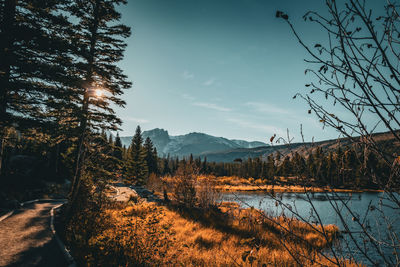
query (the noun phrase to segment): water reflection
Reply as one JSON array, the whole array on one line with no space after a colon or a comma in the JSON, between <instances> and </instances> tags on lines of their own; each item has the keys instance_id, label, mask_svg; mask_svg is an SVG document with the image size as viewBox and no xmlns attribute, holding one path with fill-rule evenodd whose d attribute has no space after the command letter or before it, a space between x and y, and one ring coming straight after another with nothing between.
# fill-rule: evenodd
<instances>
[{"instance_id":1,"label":"water reflection","mask_svg":"<svg viewBox=\"0 0 400 267\"><path fill-rule=\"evenodd\" d=\"M265 193L243 192L238 193L227 193L222 195L222 201L234 201L239 203L243 207L254 207L263 210L269 216L279 216L283 214L289 217L296 217L306 221L318 224L336 224L341 230L343 234L340 245L337 249L342 249L353 256L358 261L367 262L365 257L369 257L375 261L379 265L384 265L383 257L390 265L390 260L394 260L394 254L393 247L387 244L392 242L393 237L395 243L399 244L400 232L400 210L388 199L388 194L371 192L355 193L278 193L272 196ZM370 241L373 240L379 240L379 246L374 246ZM357 247L362 248L365 252L361 254ZM400 253L400 247L395 250ZM394 197L400 197L396 193ZM353 238L350 237L349 232L352 234ZM368 235L364 234L366 230Z\"/></svg>"}]
</instances>

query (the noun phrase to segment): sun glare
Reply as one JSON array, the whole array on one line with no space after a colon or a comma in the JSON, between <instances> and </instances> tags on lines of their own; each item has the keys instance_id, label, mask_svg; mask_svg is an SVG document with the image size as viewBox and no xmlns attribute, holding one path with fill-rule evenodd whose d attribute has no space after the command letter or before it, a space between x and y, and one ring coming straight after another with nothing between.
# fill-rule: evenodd
<instances>
[{"instance_id":1,"label":"sun glare","mask_svg":"<svg viewBox=\"0 0 400 267\"><path fill-rule=\"evenodd\" d=\"M95 97L99 98L103 96L103 90L101 89L96 89L94 93Z\"/></svg>"}]
</instances>

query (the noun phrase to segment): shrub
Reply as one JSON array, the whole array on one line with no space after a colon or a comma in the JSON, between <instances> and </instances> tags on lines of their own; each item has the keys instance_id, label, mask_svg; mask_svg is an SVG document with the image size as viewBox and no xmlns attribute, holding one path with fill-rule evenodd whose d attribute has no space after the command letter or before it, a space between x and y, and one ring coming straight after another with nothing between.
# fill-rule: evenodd
<instances>
[{"instance_id":1,"label":"shrub","mask_svg":"<svg viewBox=\"0 0 400 267\"><path fill-rule=\"evenodd\" d=\"M165 257L171 244L169 228L169 225L160 223L160 221L164 215L162 208L143 203L113 213L113 216L116 220L114 224L110 225L109 229L105 231L91 240L91 265L96 266L158 266L172 264Z\"/></svg>"},{"instance_id":2,"label":"shrub","mask_svg":"<svg viewBox=\"0 0 400 267\"><path fill-rule=\"evenodd\" d=\"M198 204L201 208L205 208L206 209L210 207L215 206L220 197L219 191L215 189L216 182L214 177L202 177L198 182L197 192L197 196Z\"/></svg>"},{"instance_id":3,"label":"shrub","mask_svg":"<svg viewBox=\"0 0 400 267\"><path fill-rule=\"evenodd\" d=\"M110 226L113 222L112 218L104 212L108 206L110 208L111 203L104 193L104 187L103 190L97 190L93 182L89 179L83 179L82 183L79 190L76 205L72 209L72 218L67 222L60 222L60 228L64 228L64 232L61 232L66 242L72 250L74 257L80 265L85 265L84 263L89 261L89 257L93 252L91 242L92 238L100 234Z\"/></svg>"},{"instance_id":4,"label":"shrub","mask_svg":"<svg viewBox=\"0 0 400 267\"><path fill-rule=\"evenodd\" d=\"M196 204L196 188L197 172L194 167L190 164L182 164L178 169L175 177L172 181L172 192L173 196L178 203L187 207L194 207Z\"/></svg>"},{"instance_id":5,"label":"shrub","mask_svg":"<svg viewBox=\"0 0 400 267\"><path fill-rule=\"evenodd\" d=\"M160 177L153 173L151 173L147 181L146 186L148 189L154 192L161 192L163 188L163 182Z\"/></svg>"}]
</instances>

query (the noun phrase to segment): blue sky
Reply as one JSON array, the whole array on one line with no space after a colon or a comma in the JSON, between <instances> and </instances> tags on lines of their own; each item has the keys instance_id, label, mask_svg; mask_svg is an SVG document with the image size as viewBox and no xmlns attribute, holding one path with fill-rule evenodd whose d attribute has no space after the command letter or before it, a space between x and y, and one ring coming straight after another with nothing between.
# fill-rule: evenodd
<instances>
[{"instance_id":1,"label":"blue sky","mask_svg":"<svg viewBox=\"0 0 400 267\"><path fill-rule=\"evenodd\" d=\"M304 75L306 53L295 39L288 26L284 21L275 18L275 11L280 10L287 12L303 38L312 43L327 37L315 25L303 21L302 16L307 10L322 10L324 1L316 0L298 1L292 0L130 0L127 6L122 7L122 22L132 27L132 35L128 40L128 45L124 60L120 64L133 84L133 88L127 91L123 97L127 102L126 109L116 109L123 122L121 136L132 135L138 123L145 130L156 128L164 128L172 135L200 132L232 139L257 140L267 142L273 134L286 135L286 128L295 137L294 141L301 141L299 131L301 123L307 142L314 136L316 141L338 137L333 129L323 129L317 118L307 113L308 107L304 101L291 99L296 92L305 92L304 84L308 83L312 77Z\"/></svg>"}]
</instances>

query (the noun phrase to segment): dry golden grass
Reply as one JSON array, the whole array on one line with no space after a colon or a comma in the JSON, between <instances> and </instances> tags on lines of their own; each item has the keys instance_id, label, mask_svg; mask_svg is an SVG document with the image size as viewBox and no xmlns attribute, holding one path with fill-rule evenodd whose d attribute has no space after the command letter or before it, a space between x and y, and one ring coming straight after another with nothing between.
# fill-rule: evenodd
<instances>
[{"instance_id":1,"label":"dry golden grass","mask_svg":"<svg viewBox=\"0 0 400 267\"><path fill-rule=\"evenodd\" d=\"M280 217L267 219L256 209L240 209L235 203L227 203L218 209L214 209L206 211L198 209L185 209L174 207L159 206L149 203L142 203L136 205L106 210L107 215L111 217L113 221L108 230L104 231L101 236L93 237L93 243L106 255L117 254L128 262L146 265L183 266L264 266L297 266L301 264L307 266L333 265L330 259L322 257L318 252L332 242L338 232L338 228L333 225L325 226L326 239L314 229L321 230L321 226L310 226L297 220ZM117 265L123 265L125 261L107 261ZM287 249L298 258L299 262L295 261ZM291 231L294 235L288 234L284 229ZM113 251L109 253L111 247Z\"/></svg>"},{"instance_id":2,"label":"dry golden grass","mask_svg":"<svg viewBox=\"0 0 400 267\"><path fill-rule=\"evenodd\" d=\"M348 189L336 188L332 188L328 186L324 187L308 187L293 185L276 185L266 184L266 182L260 179L255 179L251 178L247 179L234 176L224 176L220 177L210 176L203 176L205 175L197 177L200 181L203 179L212 179L215 184L215 189L222 191L262 191L279 193L288 192L294 193L311 192L317 193L320 192L340 192L344 193L365 192L377 192L380 190L370 190L366 189L360 190ZM172 177L164 177L165 181L169 181L175 179ZM288 178L282 177L278 178L282 181L286 181Z\"/></svg>"}]
</instances>

